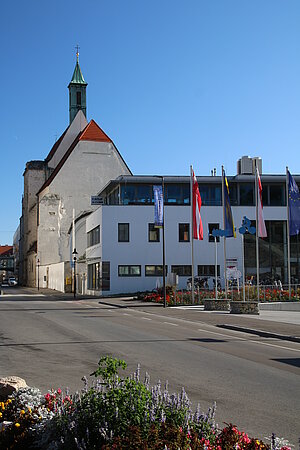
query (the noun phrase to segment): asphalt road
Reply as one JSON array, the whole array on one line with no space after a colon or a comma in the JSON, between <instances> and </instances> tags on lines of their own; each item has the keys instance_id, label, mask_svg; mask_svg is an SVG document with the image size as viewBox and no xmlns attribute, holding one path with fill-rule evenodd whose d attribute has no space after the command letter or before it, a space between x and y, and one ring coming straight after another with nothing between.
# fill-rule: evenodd
<instances>
[{"instance_id":1,"label":"asphalt road","mask_svg":"<svg viewBox=\"0 0 300 450\"><path fill-rule=\"evenodd\" d=\"M168 380L172 391L185 387L195 407L199 401L204 410L217 401L217 423L232 422L253 436L264 438L274 432L296 445L300 434L300 344L296 343L250 336L243 333L218 328L199 319L196 311L191 316L177 310L150 307L122 309L99 303L96 299L74 301L35 296L21 297L17 296L9 297L2 296L0 300L0 376L17 375L25 379L28 385L37 386L44 392L51 388L69 387L73 390L82 388L81 377L90 374L97 366L97 362L102 355L110 354L126 360L130 373L140 362L142 372L149 372L153 383Z\"/></svg>"}]
</instances>

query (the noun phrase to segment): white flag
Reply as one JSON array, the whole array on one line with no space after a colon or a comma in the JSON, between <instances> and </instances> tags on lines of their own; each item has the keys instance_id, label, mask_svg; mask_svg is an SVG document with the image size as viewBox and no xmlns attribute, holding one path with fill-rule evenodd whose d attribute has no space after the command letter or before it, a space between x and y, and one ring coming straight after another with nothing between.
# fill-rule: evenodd
<instances>
[{"instance_id":1,"label":"white flag","mask_svg":"<svg viewBox=\"0 0 300 450\"><path fill-rule=\"evenodd\" d=\"M257 191L258 207L257 209L258 213L257 222L258 232L258 236L263 238L267 237L267 233L263 214L262 192L262 186L259 174L258 168L256 168L257 184L258 193Z\"/></svg>"}]
</instances>

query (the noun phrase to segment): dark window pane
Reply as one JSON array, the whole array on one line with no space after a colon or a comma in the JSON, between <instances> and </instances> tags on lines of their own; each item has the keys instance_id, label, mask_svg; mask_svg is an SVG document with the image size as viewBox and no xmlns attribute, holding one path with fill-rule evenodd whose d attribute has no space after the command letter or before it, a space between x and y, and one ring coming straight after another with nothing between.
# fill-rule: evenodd
<instances>
[{"instance_id":1,"label":"dark window pane","mask_svg":"<svg viewBox=\"0 0 300 450\"><path fill-rule=\"evenodd\" d=\"M171 268L171 272L175 273L179 276L191 276L192 269L191 265L172 265Z\"/></svg>"},{"instance_id":2,"label":"dark window pane","mask_svg":"<svg viewBox=\"0 0 300 450\"><path fill-rule=\"evenodd\" d=\"M81 106L81 92L79 91L80 92L76 92L76 94L77 106Z\"/></svg>"},{"instance_id":3,"label":"dark window pane","mask_svg":"<svg viewBox=\"0 0 300 450\"><path fill-rule=\"evenodd\" d=\"M212 232L214 229L217 230L219 229L219 223L211 223L213 224L208 224L209 240L209 242L215 242L215 238L213 235L212 237ZM218 238L217 236L217 242L221 241L220 240L219 236Z\"/></svg>"},{"instance_id":4,"label":"dark window pane","mask_svg":"<svg viewBox=\"0 0 300 450\"><path fill-rule=\"evenodd\" d=\"M178 204L182 203L181 198L181 186L179 185L173 184L175 185L172 184L168 185L167 186L167 202L169 203Z\"/></svg>"},{"instance_id":5,"label":"dark window pane","mask_svg":"<svg viewBox=\"0 0 300 450\"><path fill-rule=\"evenodd\" d=\"M129 204L133 204L135 200L135 186L133 185L122 185L121 188L121 204L125 204L123 205Z\"/></svg>"},{"instance_id":6,"label":"dark window pane","mask_svg":"<svg viewBox=\"0 0 300 450\"><path fill-rule=\"evenodd\" d=\"M152 186L146 185L142 185L142 184L136 186L136 195L135 202L138 203L151 203L152 201Z\"/></svg>"},{"instance_id":7,"label":"dark window pane","mask_svg":"<svg viewBox=\"0 0 300 450\"><path fill-rule=\"evenodd\" d=\"M254 204L254 185L249 183L242 183L239 185L240 195L240 205L245 206L253 206Z\"/></svg>"},{"instance_id":8,"label":"dark window pane","mask_svg":"<svg viewBox=\"0 0 300 450\"><path fill-rule=\"evenodd\" d=\"M237 184L235 183L229 183L229 194L230 202L231 206L235 206L238 205L237 187Z\"/></svg>"},{"instance_id":9,"label":"dark window pane","mask_svg":"<svg viewBox=\"0 0 300 450\"><path fill-rule=\"evenodd\" d=\"M129 223L119 223L118 226L118 241L121 242L129 242Z\"/></svg>"},{"instance_id":10,"label":"dark window pane","mask_svg":"<svg viewBox=\"0 0 300 450\"><path fill-rule=\"evenodd\" d=\"M188 242L190 241L189 230L189 224L185 224L179 224L179 242Z\"/></svg>"},{"instance_id":11,"label":"dark window pane","mask_svg":"<svg viewBox=\"0 0 300 450\"><path fill-rule=\"evenodd\" d=\"M282 185L271 185L269 186L270 192L270 205L273 206L285 206L283 205L287 202L284 201L284 186Z\"/></svg>"}]
</instances>

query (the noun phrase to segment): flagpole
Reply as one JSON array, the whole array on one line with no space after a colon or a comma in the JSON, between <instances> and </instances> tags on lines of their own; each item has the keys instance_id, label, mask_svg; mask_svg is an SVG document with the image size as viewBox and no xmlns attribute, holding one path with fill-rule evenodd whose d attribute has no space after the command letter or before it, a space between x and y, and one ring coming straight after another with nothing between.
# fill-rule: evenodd
<instances>
[{"instance_id":1,"label":"flagpole","mask_svg":"<svg viewBox=\"0 0 300 450\"><path fill-rule=\"evenodd\" d=\"M243 300L245 303L245 265L244 248L244 235L245 234L241 233L242 243L242 258L243 274Z\"/></svg>"},{"instance_id":2,"label":"flagpole","mask_svg":"<svg viewBox=\"0 0 300 450\"><path fill-rule=\"evenodd\" d=\"M163 249L163 289L164 303L164 307L165 309L167 305L166 300L166 276L165 257L165 210L164 205L165 201L164 190L164 178L162 175L162 186L163 206L163 222L162 233L162 237L163 243L162 241Z\"/></svg>"},{"instance_id":3,"label":"flagpole","mask_svg":"<svg viewBox=\"0 0 300 450\"><path fill-rule=\"evenodd\" d=\"M227 300L228 295L227 282L227 276L226 257L226 236L224 236L224 270L225 290L225 299ZM225 208L224 189L224 167L222 164L222 196L223 216L223 228L225 231Z\"/></svg>"},{"instance_id":4,"label":"flagpole","mask_svg":"<svg viewBox=\"0 0 300 450\"><path fill-rule=\"evenodd\" d=\"M289 299L291 299L291 271L290 256L291 258L290 251L290 233L289 214L289 193L288 174L288 168L286 165L286 195L287 215L287 223L286 221L287 229L287 242L288 262L288 277L289 295Z\"/></svg>"},{"instance_id":5,"label":"flagpole","mask_svg":"<svg viewBox=\"0 0 300 450\"><path fill-rule=\"evenodd\" d=\"M215 236L215 298L217 301L217 286L218 288L217 283L217 236Z\"/></svg>"},{"instance_id":6,"label":"flagpole","mask_svg":"<svg viewBox=\"0 0 300 450\"><path fill-rule=\"evenodd\" d=\"M258 303L260 299L259 282L259 232L258 213L258 188L257 169L257 163L255 159L255 189L256 209L256 256L257 276L257 293Z\"/></svg>"},{"instance_id":7,"label":"flagpole","mask_svg":"<svg viewBox=\"0 0 300 450\"><path fill-rule=\"evenodd\" d=\"M191 164L190 169L190 193L191 213L191 262L192 262L191 266L192 270L191 269L192 281L191 287L192 291L192 304L194 304L194 250L193 246L194 236L193 215L193 168Z\"/></svg>"}]
</instances>

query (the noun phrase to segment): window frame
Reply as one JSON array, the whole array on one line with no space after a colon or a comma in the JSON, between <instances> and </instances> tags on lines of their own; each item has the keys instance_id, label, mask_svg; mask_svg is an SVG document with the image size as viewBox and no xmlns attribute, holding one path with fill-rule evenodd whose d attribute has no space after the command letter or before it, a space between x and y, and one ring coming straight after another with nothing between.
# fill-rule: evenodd
<instances>
[{"instance_id":1,"label":"window frame","mask_svg":"<svg viewBox=\"0 0 300 450\"><path fill-rule=\"evenodd\" d=\"M190 224L188 223L179 223L178 226L178 242L180 242L185 243L190 242ZM186 239L184 239L184 236L186 232L185 228L183 231L181 229L183 226L187 227L188 238ZM183 239L181 239L181 235L183 232Z\"/></svg>"},{"instance_id":2,"label":"window frame","mask_svg":"<svg viewBox=\"0 0 300 450\"><path fill-rule=\"evenodd\" d=\"M128 223L120 222L122 223L118 223L118 242L125 243L131 242L130 241L130 224ZM125 224L127 227L127 239L121 239L121 233L120 226L124 226Z\"/></svg>"},{"instance_id":3,"label":"window frame","mask_svg":"<svg viewBox=\"0 0 300 450\"><path fill-rule=\"evenodd\" d=\"M124 264L120 264L119 266L118 264L118 277L141 277L141 265L137 265L133 264L129 265ZM125 268L125 267L129 269L128 272L130 273L126 274L120 274L120 268ZM130 272L132 267L138 267L139 269L139 274L131 273Z\"/></svg>"},{"instance_id":4,"label":"window frame","mask_svg":"<svg viewBox=\"0 0 300 450\"><path fill-rule=\"evenodd\" d=\"M148 242L155 243L160 242L160 227L156 227L154 223L148 223ZM157 237L157 239L150 239L150 233L153 233L155 230Z\"/></svg>"}]
</instances>

